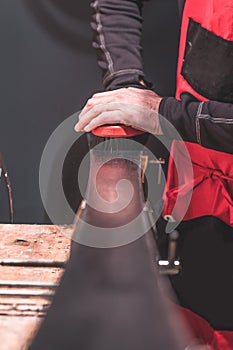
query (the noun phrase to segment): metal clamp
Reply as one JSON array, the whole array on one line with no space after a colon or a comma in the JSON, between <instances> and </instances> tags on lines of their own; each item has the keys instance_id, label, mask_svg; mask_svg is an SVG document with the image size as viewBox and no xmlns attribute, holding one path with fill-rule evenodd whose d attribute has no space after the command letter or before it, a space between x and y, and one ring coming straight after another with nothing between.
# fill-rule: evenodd
<instances>
[{"instance_id":1,"label":"metal clamp","mask_svg":"<svg viewBox=\"0 0 233 350\"><path fill-rule=\"evenodd\" d=\"M168 253L168 259L166 260L158 260L159 272L162 274L175 275L179 273L181 268L180 260L178 259L177 258L177 241L179 237L179 234L177 230L175 230L170 233L169 234Z\"/></svg>"}]
</instances>

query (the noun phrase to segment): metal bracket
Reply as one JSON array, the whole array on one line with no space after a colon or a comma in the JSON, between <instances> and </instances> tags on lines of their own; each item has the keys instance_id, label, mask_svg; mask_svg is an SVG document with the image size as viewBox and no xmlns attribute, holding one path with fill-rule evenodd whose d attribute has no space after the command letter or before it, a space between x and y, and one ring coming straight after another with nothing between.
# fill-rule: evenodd
<instances>
[{"instance_id":1,"label":"metal bracket","mask_svg":"<svg viewBox=\"0 0 233 350\"><path fill-rule=\"evenodd\" d=\"M179 237L179 234L177 230L175 230L170 233L169 234L168 253L168 259L166 260L158 260L159 272L162 274L175 275L179 273L181 268L181 264L179 259L177 259L177 241Z\"/></svg>"}]
</instances>

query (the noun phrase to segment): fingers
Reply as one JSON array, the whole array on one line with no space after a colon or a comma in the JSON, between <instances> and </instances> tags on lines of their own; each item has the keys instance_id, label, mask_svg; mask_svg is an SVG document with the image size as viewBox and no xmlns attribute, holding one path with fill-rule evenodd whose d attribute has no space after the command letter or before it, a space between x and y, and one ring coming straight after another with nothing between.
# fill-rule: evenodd
<instances>
[{"instance_id":1,"label":"fingers","mask_svg":"<svg viewBox=\"0 0 233 350\"><path fill-rule=\"evenodd\" d=\"M123 119L122 104L116 103L109 103L107 104L95 105L93 108L84 110L83 109L81 119L79 115L79 122L76 124L75 129L77 131L83 131L81 130L90 131L85 129L93 120L92 126L96 118L98 123L100 122L105 124L107 123L111 124L116 123L123 123ZM110 112L107 116L109 117L105 120L101 119L97 119L102 114L102 118L104 112Z\"/></svg>"},{"instance_id":2,"label":"fingers","mask_svg":"<svg viewBox=\"0 0 233 350\"><path fill-rule=\"evenodd\" d=\"M103 105L111 103L114 101L115 103L122 102L122 99L125 94L127 89L126 88L122 88L122 89L111 91L103 92L94 94L87 102L85 106L79 116L79 119L82 119L86 112L91 109L98 105Z\"/></svg>"},{"instance_id":3,"label":"fingers","mask_svg":"<svg viewBox=\"0 0 233 350\"><path fill-rule=\"evenodd\" d=\"M89 132L99 126L107 124L109 125L112 124L122 124L121 122L121 118L119 118L119 112L117 111L105 111L100 114L95 118L90 121L84 128L85 132Z\"/></svg>"},{"instance_id":4,"label":"fingers","mask_svg":"<svg viewBox=\"0 0 233 350\"><path fill-rule=\"evenodd\" d=\"M89 109L93 108L98 105L111 104L114 100L114 103L130 103L136 105L141 105L146 107L148 105L153 105L153 102L157 95L152 91L148 90L144 90L137 88L123 88L112 91L103 92L94 94L87 102L85 106L79 116L80 121Z\"/></svg>"},{"instance_id":5,"label":"fingers","mask_svg":"<svg viewBox=\"0 0 233 350\"><path fill-rule=\"evenodd\" d=\"M84 108L80 114L78 123L75 126L75 131L77 131L77 132L85 130L85 127L90 123L93 118L95 118L105 110L105 107L102 105L98 106L96 106L90 109L85 107Z\"/></svg>"}]
</instances>

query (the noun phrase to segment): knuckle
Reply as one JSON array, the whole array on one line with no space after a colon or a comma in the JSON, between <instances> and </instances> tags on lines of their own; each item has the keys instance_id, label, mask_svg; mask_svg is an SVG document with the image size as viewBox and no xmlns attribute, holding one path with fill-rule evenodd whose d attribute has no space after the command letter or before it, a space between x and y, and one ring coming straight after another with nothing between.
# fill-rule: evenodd
<instances>
[{"instance_id":1,"label":"knuckle","mask_svg":"<svg viewBox=\"0 0 233 350\"><path fill-rule=\"evenodd\" d=\"M88 99L88 100L86 104L86 106L91 107L93 104L92 98Z\"/></svg>"}]
</instances>

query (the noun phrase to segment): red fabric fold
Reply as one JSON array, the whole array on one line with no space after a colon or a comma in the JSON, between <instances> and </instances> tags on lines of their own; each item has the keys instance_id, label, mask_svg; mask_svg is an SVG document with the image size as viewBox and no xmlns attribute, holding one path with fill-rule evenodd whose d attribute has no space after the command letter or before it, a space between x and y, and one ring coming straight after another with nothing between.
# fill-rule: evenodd
<instances>
[{"instance_id":1,"label":"red fabric fold","mask_svg":"<svg viewBox=\"0 0 233 350\"><path fill-rule=\"evenodd\" d=\"M214 330L207 321L193 312L187 309L180 306L176 305L178 309L184 317L186 322L188 325L193 335L198 341L200 344L205 345L207 349L214 350L233 350L233 331L218 330Z\"/></svg>"},{"instance_id":2,"label":"red fabric fold","mask_svg":"<svg viewBox=\"0 0 233 350\"><path fill-rule=\"evenodd\" d=\"M211 215L217 217L229 225L233 227L233 155L205 148L199 145L193 143L178 141L173 141L169 163L167 182L163 198L164 202L163 216L170 215L177 221L188 220L199 217ZM190 155L193 172L193 178L190 177L189 161L187 158L187 150L185 153L185 146ZM187 209L187 203L191 195L191 201Z\"/></svg>"}]
</instances>

